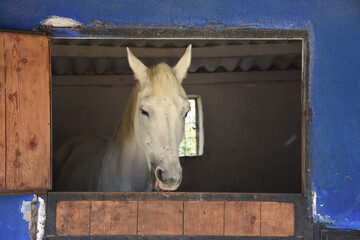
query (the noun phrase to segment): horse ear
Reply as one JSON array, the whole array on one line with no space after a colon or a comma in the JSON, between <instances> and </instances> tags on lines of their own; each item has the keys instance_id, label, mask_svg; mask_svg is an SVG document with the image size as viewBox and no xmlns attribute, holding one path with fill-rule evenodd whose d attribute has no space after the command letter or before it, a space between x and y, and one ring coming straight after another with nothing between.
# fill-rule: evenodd
<instances>
[{"instance_id":1,"label":"horse ear","mask_svg":"<svg viewBox=\"0 0 360 240\"><path fill-rule=\"evenodd\" d=\"M127 50L128 60L129 64L134 73L136 79L140 81L141 84L143 84L148 80L147 67L136 57L133 54L127 46Z\"/></svg>"},{"instance_id":2,"label":"horse ear","mask_svg":"<svg viewBox=\"0 0 360 240\"><path fill-rule=\"evenodd\" d=\"M173 69L176 77L178 79L179 83L182 83L183 79L185 78L189 67L191 62L191 55L192 45L190 44L187 48L184 54L176 65Z\"/></svg>"}]
</instances>

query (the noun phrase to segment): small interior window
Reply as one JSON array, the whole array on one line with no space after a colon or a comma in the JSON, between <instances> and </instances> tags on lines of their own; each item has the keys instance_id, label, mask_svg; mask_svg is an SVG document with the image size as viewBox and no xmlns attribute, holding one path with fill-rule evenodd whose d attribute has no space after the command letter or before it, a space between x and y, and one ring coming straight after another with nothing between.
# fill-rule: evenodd
<instances>
[{"instance_id":1,"label":"small interior window","mask_svg":"<svg viewBox=\"0 0 360 240\"><path fill-rule=\"evenodd\" d=\"M191 110L189 111L185 120L185 132L183 141L180 143L179 152L179 157L186 157L197 156L202 155L203 149L203 134L202 113L201 100L200 96L188 96L188 100L190 104Z\"/></svg>"}]
</instances>

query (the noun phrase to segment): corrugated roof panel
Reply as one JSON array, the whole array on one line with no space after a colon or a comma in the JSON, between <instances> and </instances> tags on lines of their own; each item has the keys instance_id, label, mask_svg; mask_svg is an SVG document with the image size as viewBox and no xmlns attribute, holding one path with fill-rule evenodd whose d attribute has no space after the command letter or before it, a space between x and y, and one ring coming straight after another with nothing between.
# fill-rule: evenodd
<instances>
[{"instance_id":1,"label":"corrugated roof panel","mask_svg":"<svg viewBox=\"0 0 360 240\"><path fill-rule=\"evenodd\" d=\"M229 72L236 71L265 71L274 70L301 69L301 51L297 54L282 54L262 55L258 53L253 56L231 57L224 57L220 58L214 57L203 57L193 58L189 72L208 72L225 71ZM151 41L147 40L131 40L127 39L123 40L115 39L52 39L52 45L91 46L102 46L123 47L128 46L139 47L184 48L191 42L194 48L200 48L204 46L217 46L248 45L252 50L254 45L275 46L272 44L285 44L290 41L246 41L224 40L216 40L212 41L204 40L155 40ZM52 57L52 70L54 75L92 75L115 74L132 74L126 58L104 57L73 57L60 56L58 57ZM171 66L174 66L178 60L177 58L147 58L142 60L145 65L150 66L160 62L165 62Z\"/></svg>"}]
</instances>

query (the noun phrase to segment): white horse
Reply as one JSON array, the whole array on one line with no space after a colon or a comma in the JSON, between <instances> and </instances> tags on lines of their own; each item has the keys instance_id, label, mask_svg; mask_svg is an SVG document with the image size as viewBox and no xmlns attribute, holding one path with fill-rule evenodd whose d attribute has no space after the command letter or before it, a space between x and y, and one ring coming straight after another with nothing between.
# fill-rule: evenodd
<instances>
[{"instance_id":1,"label":"white horse","mask_svg":"<svg viewBox=\"0 0 360 240\"><path fill-rule=\"evenodd\" d=\"M184 136L185 117L190 108L187 96L181 84L187 73L191 60L191 46L190 44L185 53L173 69L163 62L159 64L148 68L127 49L129 64L134 73L137 82L132 91L127 103L121 119L117 125L114 133L110 141L97 134L89 134L69 141L59 148L54 157L56 184L56 190L65 191L145 191L162 190L173 191L178 188L182 180L182 170L179 159L179 144Z\"/></svg>"}]
</instances>

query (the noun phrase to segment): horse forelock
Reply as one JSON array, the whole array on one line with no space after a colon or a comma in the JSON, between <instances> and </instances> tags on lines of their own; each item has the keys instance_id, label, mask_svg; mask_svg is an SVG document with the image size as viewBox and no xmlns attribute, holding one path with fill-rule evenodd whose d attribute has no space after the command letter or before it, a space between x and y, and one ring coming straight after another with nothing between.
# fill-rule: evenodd
<instances>
[{"instance_id":1,"label":"horse forelock","mask_svg":"<svg viewBox=\"0 0 360 240\"><path fill-rule=\"evenodd\" d=\"M170 96L168 95L176 96L180 96L186 99L186 94L183 88L179 82L176 78L173 71L171 67L164 63L161 63L148 68L148 76L150 83L151 92L153 95ZM138 96L141 89L140 83L141 82L137 81L129 97L121 119L118 123L115 130L113 140L112 147L116 149L124 145L124 144L129 138L133 134L134 128L134 119L135 113L138 107Z\"/></svg>"},{"instance_id":2,"label":"horse forelock","mask_svg":"<svg viewBox=\"0 0 360 240\"><path fill-rule=\"evenodd\" d=\"M160 63L148 69L151 86L152 90L152 94L157 96L170 95L175 97L179 96L186 97L186 94L184 90L179 82L176 78L174 74L173 69L165 63Z\"/></svg>"}]
</instances>

